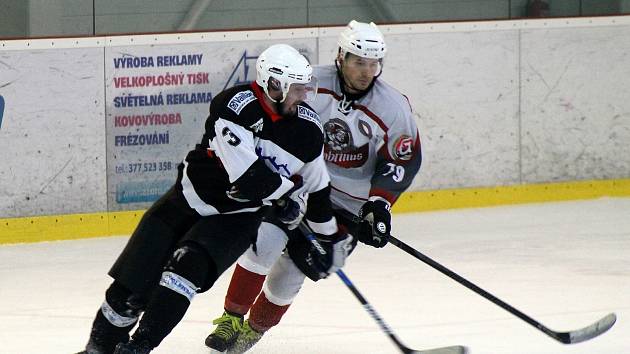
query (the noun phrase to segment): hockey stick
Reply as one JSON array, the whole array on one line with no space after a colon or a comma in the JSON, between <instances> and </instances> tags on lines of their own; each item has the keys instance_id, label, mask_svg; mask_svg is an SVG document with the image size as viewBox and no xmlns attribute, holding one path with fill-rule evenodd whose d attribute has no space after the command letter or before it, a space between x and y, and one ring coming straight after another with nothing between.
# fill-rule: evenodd
<instances>
[{"instance_id":1,"label":"hockey stick","mask_svg":"<svg viewBox=\"0 0 630 354\"><path fill-rule=\"evenodd\" d=\"M616 315L611 313L592 324L583 328L566 332L559 332L552 330L508 304L452 271L393 236L390 236L389 242L411 255L435 269L461 284L529 324L545 334L562 343L567 344L573 344L589 340L602 334L612 327L616 320Z\"/></svg>"},{"instance_id":2,"label":"hockey stick","mask_svg":"<svg viewBox=\"0 0 630 354\"><path fill-rule=\"evenodd\" d=\"M402 353L409 354L464 354L468 353L467 348L463 346L453 346L437 348L425 350L416 350L406 347L397 337L393 331L360 292L341 269L340 269L335 272L343 282L355 296L363 306L363 307L395 344ZM310 227L303 222L301 222L299 228L305 236L313 245L316 250L322 255L326 255L326 252L315 237Z\"/></svg>"}]
</instances>

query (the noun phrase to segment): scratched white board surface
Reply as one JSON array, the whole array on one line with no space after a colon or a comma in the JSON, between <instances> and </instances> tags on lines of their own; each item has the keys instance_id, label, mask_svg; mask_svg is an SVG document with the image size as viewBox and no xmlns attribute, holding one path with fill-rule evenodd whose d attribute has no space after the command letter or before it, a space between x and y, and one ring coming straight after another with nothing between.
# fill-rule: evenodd
<instances>
[{"instance_id":1,"label":"scratched white board surface","mask_svg":"<svg viewBox=\"0 0 630 354\"><path fill-rule=\"evenodd\" d=\"M101 211L106 209L105 178L104 94L103 75L103 47L74 49L3 51L0 54L0 90L4 103L4 112L0 127L0 205L0 217L8 217Z\"/></svg>"},{"instance_id":2,"label":"scratched white board surface","mask_svg":"<svg viewBox=\"0 0 630 354\"><path fill-rule=\"evenodd\" d=\"M630 174L630 87L627 82L630 72L630 26L592 28L562 28L543 30L528 30L522 32L522 138L522 179L527 183L561 180L627 178Z\"/></svg>"}]
</instances>

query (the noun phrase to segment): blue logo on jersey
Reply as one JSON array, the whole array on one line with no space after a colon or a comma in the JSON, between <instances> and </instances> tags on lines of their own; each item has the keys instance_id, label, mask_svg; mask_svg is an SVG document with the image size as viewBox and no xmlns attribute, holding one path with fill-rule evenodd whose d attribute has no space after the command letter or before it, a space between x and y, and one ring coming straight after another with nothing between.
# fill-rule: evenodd
<instances>
[{"instance_id":1,"label":"blue logo on jersey","mask_svg":"<svg viewBox=\"0 0 630 354\"><path fill-rule=\"evenodd\" d=\"M277 164L276 161L277 156L266 156L262 154L262 148L258 147L256 147L256 154L264 161L266 160L270 162L270 163L278 172L282 172L279 170L284 170L285 174L282 174L286 177L292 176L291 175L291 173L288 168L287 164Z\"/></svg>"},{"instance_id":2,"label":"blue logo on jersey","mask_svg":"<svg viewBox=\"0 0 630 354\"><path fill-rule=\"evenodd\" d=\"M0 127L1 129L3 115L4 111L5 102L3 96L0 95Z\"/></svg>"}]
</instances>

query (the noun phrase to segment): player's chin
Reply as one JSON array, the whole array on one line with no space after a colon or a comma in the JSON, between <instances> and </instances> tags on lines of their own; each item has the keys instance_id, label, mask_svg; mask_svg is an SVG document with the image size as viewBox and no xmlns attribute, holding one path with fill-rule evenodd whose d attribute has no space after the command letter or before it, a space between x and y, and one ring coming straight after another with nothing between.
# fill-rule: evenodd
<instances>
[{"instance_id":1,"label":"player's chin","mask_svg":"<svg viewBox=\"0 0 630 354\"><path fill-rule=\"evenodd\" d=\"M359 81L353 86L360 91L364 91L365 90L369 87L370 83L369 81Z\"/></svg>"}]
</instances>

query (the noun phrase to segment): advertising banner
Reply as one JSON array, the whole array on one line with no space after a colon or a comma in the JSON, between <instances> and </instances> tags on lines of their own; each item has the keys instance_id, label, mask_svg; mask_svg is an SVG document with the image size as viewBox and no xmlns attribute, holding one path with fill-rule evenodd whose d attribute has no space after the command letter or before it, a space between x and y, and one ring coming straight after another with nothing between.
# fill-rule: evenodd
<instances>
[{"instance_id":1,"label":"advertising banner","mask_svg":"<svg viewBox=\"0 0 630 354\"><path fill-rule=\"evenodd\" d=\"M200 142L212 98L226 88L255 80L255 63L259 53L275 42L267 41L234 41L229 42L144 46L108 47L105 52L108 201L109 210L126 210L146 208L172 186L176 179L178 165L190 149ZM316 39L297 39L282 41L297 48L312 61L316 59Z\"/></svg>"}]
</instances>

